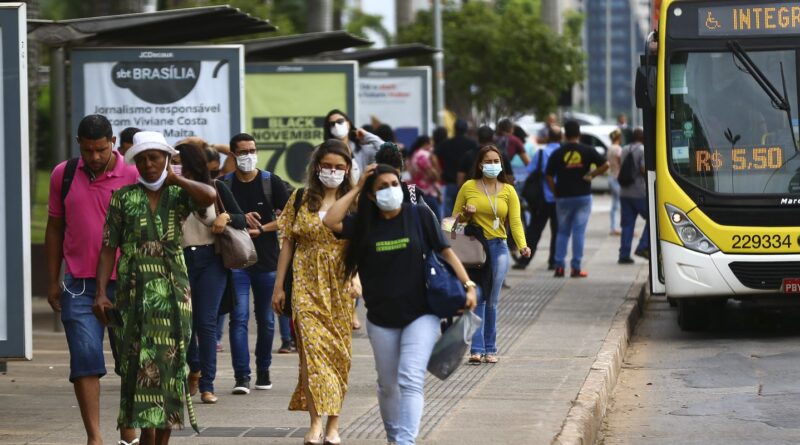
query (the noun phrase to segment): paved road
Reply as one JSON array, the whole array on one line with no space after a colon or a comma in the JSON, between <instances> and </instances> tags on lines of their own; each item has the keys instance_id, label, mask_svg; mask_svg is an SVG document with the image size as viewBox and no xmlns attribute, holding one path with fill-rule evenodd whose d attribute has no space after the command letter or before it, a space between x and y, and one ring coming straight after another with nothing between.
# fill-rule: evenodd
<instances>
[{"instance_id":1,"label":"paved road","mask_svg":"<svg viewBox=\"0 0 800 445\"><path fill-rule=\"evenodd\" d=\"M699 333L683 333L677 326L677 311L669 306L664 298L652 298L649 303L627 355L603 429L603 444L795 444L800 442L800 325L800 312L796 309L779 311L749 310L730 303L726 309L725 325L715 332Z\"/></svg>"},{"instance_id":2,"label":"paved road","mask_svg":"<svg viewBox=\"0 0 800 445\"><path fill-rule=\"evenodd\" d=\"M426 411L421 428L420 444L445 445L527 443L548 445L559 430L608 332L612 321L644 264L623 267L615 263L620 238L608 236L608 197L597 196L588 234L585 262L590 275L587 279L555 279L546 269L546 255L537 255L527 272L513 271L507 280L512 287L501 296L499 324L500 364L462 367L444 383L430 376L426 384ZM63 333L52 332L52 317L44 299L34 299L34 361L9 364L9 373L0 376L0 444L72 445L81 443L84 435L71 385L67 382L68 358ZM308 423L306 414L286 411L288 401L297 379L297 355L275 355L271 371L275 388L269 391L255 391L246 397L229 394L233 381L228 351L220 353L216 385L220 400L216 405L195 404L203 435L199 437L176 437L171 443L199 445L298 444ZM377 408L374 365L368 340L363 329L354 334L350 387L342 413L343 437L349 445L386 443ZM119 379L111 375L102 379L101 418L106 445L113 442L118 404ZM255 329L251 326L251 346L255 340ZM191 429L175 436L193 435ZM540 244L546 251L547 239Z\"/></svg>"}]
</instances>

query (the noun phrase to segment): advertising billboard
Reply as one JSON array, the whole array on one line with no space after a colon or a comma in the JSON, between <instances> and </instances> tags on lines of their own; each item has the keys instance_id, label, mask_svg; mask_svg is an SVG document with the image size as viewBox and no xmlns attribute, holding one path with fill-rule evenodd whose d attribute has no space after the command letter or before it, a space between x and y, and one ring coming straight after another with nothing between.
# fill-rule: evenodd
<instances>
[{"instance_id":1,"label":"advertising billboard","mask_svg":"<svg viewBox=\"0 0 800 445\"><path fill-rule=\"evenodd\" d=\"M310 155L315 147L323 141L324 118L331 109L339 109L355 120L356 112L356 100L357 62L341 62L331 63L321 62L317 63L250 63L246 65L245 88L247 92L245 102L245 130L256 139L259 152L259 166L275 173L296 187L303 183Z\"/></svg>"},{"instance_id":2,"label":"advertising billboard","mask_svg":"<svg viewBox=\"0 0 800 445\"><path fill-rule=\"evenodd\" d=\"M227 143L232 135L242 131L242 103L243 53L241 45L219 45L202 47L118 48L75 49L71 51L72 88L71 128L74 132L83 116L90 114L102 114L109 118L116 134L126 127L162 132L170 144L189 136L200 136L210 143ZM73 154L77 155L78 145L73 141Z\"/></svg>"},{"instance_id":3,"label":"advertising billboard","mask_svg":"<svg viewBox=\"0 0 800 445\"><path fill-rule=\"evenodd\" d=\"M359 113L357 120L359 126L369 123L375 119L393 128L397 142L409 147L419 135L431 135L432 112L431 93L431 67L408 67L406 68L380 69L361 69L359 80L359 97L358 101Z\"/></svg>"},{"instance_id":4,"label":"advertising billboard","mask_svg":"<svg viewBox=\"0 0 800 445\"><path fill-rule=\"evenodd\" d=\"M0 71L2 78L0 85L0 139L3 147L4 159L0 181L0 234L3 246L0 250L0 359L32 359L31 286L30 253L30 229L28 111L26 9L24 3L0 3Z\"/></svg>"}]
</instances>

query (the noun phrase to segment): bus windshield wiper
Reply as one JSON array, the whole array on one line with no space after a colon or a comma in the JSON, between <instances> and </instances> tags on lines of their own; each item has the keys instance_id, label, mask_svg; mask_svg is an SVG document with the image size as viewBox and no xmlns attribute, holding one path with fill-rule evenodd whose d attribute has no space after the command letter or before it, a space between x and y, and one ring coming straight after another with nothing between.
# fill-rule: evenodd
<instances>
[{"instance_id":1,"label":"bus windshield wiper","mask_svg":"<svg viewBox=\"0 0 800 445\"><path fill-rule=\"evenodd\" d=\"M738 41L729 41L727 45L735 57L743 66L745 71L751 76L767 95L775 108L785 112L789 122L789 129L792 137L792 141L796 152L800 151L794 130L791 107L787 97L787 91L785 77L782 63L780 64L783 87L783 94L778 90L739 43Z\"/></svg>"}]
</instances>

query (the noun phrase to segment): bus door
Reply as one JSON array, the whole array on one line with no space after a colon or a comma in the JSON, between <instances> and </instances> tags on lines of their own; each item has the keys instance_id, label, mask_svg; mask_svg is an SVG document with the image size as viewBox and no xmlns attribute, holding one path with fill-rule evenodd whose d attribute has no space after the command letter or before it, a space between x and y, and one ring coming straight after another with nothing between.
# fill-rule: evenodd
<instances>
[{"instance_id":1,"label":"bus door","mask_svg":"<svg viewBox=\"0 0 800 445\"><path fill-rule=\"evenodd\" d=\"M661 261L659 237L656 186L656 162L657 158L656 143L656 102L657 94L656 82L657 78L656 55L641 55L641 62L636 74L636 106L642 110L643 120L645 155L647 191L649 212L650 238L650 289L651 295L663 295L666 291L664 282L663 269Z\"/></svg>"}]
</instances>

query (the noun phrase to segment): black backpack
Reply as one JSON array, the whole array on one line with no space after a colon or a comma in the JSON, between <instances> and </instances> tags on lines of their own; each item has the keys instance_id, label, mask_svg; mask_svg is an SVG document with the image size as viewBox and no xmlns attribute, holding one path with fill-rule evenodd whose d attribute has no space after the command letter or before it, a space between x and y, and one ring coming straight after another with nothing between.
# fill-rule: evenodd
<instances>
[{"instance_id":1,"label":"black backpack","mask_svg":"<svg viewBox=\"0 0 800 445\"><path fill-rule=\"evenodd\" d=\"M633 153L633 148L632 146L628 153L623 160L617 179L620 186L626 187L634 184L639 173L636 165L635 164Z\"/></svg>"},{"instance_id":2,"label":"black backpack","mask_svg":"<svg viewBox=\"0 0 800 445\"><path fill-rule=\"evenodd\" d=\"M546 202L542 181L543 173L543 164L544 150L539 150L536 169L528 175L523 186L522 192L522 196L528 204L529 210L534 214L538 214L545 208Z\"/></svg>"},{"instance_id":3,"label":"black backpack","mask_svg":"<svg viewBox=\"0 0 800 445\"><path fill-rule=\"evenodd\" d=\"M61 193L61 197L62 207L64 207L65 200L69 191L76 172L79 158L75 157L68 160L64 170L64 175L62 181Z\"/></svg>"}]
</instances>

